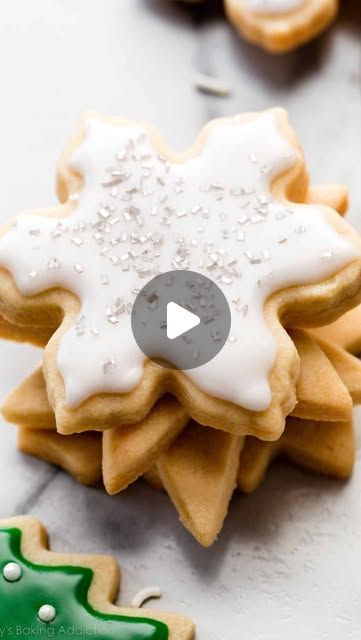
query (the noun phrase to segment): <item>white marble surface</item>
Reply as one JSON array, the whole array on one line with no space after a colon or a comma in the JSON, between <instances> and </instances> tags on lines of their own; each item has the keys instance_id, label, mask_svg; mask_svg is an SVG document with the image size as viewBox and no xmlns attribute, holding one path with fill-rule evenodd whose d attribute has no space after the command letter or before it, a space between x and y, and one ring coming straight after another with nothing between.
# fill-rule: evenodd
<instances>
[{"instance_id":1,"label":"white marble surface","mask_svg":"<svg viewBox=\"0 0 361 640\"><path fill-rule=\"evenodd\" d=\"M211 117L280 104L288 108L303 143L314 182L340 181L350 184L352 200L351 219L361 229L361 195L360 191L361 131L360 4L354 0L344 0L341 18L323 38L295 54L273 58L240 41L216 8L184 8L166 0L7 0L0 4L0 131L1 219L24 208L54 203L54 167L61 148L85 108L149 120L162 128L169 141L178 149L188 146L201 125ZM346 486L281 465L273 469L265 486L252 497L236 497L219 542L210 550L202 550L177 523L177 516L167 498L140 484L119 497L108 497L99 490L81 487L63 473L15 452L15 428L1 421L0 517L32 512L48 525L55 549L114 553L123 566L122 602L128 602L138 588L158 582L164 591L162 607L186 612L197 621L199 640L305 640L358 640L361 622L361 457L352 480ZM0 344L1 397L24 377L40 359L40 352L28 346ZM191 80L196 69L211 73L230 84L232 96L226 99L205 96L195 91Z\"/></svg>"}]
</instances>

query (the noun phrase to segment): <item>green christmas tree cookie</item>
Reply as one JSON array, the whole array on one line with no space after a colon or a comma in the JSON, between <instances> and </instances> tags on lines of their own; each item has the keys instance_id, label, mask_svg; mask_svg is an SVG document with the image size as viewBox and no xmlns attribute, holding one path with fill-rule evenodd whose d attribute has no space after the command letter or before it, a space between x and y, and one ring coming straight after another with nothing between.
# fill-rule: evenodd
<instances>
[{"instance_id":1,"label":"green christmas tree cookie","mask_svg":"<svg viewBox=\"0 0 361 640\"><path fill-rule=\"evenodd\" d=\"M39 640L43 638L91 638L97 640L191 640L194 628L191 622L180 616L155 612L146 614L136 609L122 609L110 604L117 591L119 580L118 570L111 559L99 556L88 557L76 556L61 556L46 549L46 532L34 518L17 518L0 523L0 637L5 639L30 637ZM97 607L104 602L104 610Z\"/></svg>"}]
</instances>

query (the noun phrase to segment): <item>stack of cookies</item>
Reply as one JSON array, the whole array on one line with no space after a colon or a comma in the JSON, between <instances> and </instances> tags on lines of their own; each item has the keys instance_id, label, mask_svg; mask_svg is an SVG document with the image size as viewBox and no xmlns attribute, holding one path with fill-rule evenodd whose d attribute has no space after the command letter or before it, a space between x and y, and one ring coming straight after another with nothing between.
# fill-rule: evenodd
<instances>
[{"instance_id":1,"label":"stack of cookies","mask_svg":"<svg viewBox=\"0 0 361 640\"><path fill-rule=\"evenodd\" d=\"M172 153L156 131L144 124L89 115L68 146L58 167L58 192L61 204L52 210L27 212L9 223L0 236L0 333L4 338L35 343L44 347L42 366L4 401L3 416L19 426L19 449L60 466L86 485L103 482L108 494L116 494L141 477L157 489L166 490L185 526L203 546L210 546L220 533L234 489L252 493L261 482L273 458L282 455L302 467L342 479L351 476L355 450L351 408L361 397L361 363L354 355L361 347L359 324L361 317L361 243L359 235L342 219L347 207L347 190L338 186L310 187L301 149L282 109L218 120L207 125L191 149L185 155ZM224 344L212 359L183 369L173 367L161 350L162 341L154 334L154 359L141 351L132 330L135 301L152 279L169 272L205 275L220 288L229 306L230 323L225 336L214 330L216 316L206 292L190 287L190 298L174 302L192 310L190 300L196 297L208 310L201 323L207 339ZM190 332L176 338L181 349L190 349L197 363L200 348ZM146 301L151 311L161 304L156 287Z\"/></svg>"}]
</instances>

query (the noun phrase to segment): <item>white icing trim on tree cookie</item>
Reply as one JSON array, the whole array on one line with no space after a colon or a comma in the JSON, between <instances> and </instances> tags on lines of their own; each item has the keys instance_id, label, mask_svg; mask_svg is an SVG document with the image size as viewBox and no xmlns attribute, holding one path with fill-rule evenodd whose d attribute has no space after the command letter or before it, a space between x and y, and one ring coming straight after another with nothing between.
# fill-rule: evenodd
<instances>
[{"instance_id":1,"label":"white icing trim on tree cookie","mask_svg":"<svg viewBox=\"0 0 361 640\"><path fill-rule=\"evenodd\" d=\"M221 286L231 306L232 324L230 339L216 357L207 364L185 373L202 391L255 411L265 410L271 402L269 374L275 361L277 345L265 321L263 311L265 300L274 292L290 286L318 282L332 275L359 255L357 250L331 227L324 217L322 206L275 202L270 189L272 181L296 163L294 149L280 132L274 111L269 111L246 123L233 118L212 128L202 150L184 163L172 164L155 150L146 132L136 126L116 126L94 119L87 121L85 138L72 156L72 167L83 176L84 184L71 215L63 219L29 215L18 216L16 224L0 239L0 264L9 270L22 294L31 295L59 285L79 296L81 309L76 325L67 330L60 341L57 357L57 367L64 381L66 406L75 406L91 396L104 392L128 392L141 383L145 358L132 336L130 311L138 290L157 273L175 269L193 269L210 277Z\"/></svg>"},{"instance_id":2,"label":"white icing trim on tree cookie","mask_svg":"<svg viewBox=\"0 0 361 640\"><path fill-rule=\"evenodd\" d=\"M298 9L305 4L305 0L248 0L249 9L256 13L265 14L284 14Z\"/></svg>"}]
</instances>

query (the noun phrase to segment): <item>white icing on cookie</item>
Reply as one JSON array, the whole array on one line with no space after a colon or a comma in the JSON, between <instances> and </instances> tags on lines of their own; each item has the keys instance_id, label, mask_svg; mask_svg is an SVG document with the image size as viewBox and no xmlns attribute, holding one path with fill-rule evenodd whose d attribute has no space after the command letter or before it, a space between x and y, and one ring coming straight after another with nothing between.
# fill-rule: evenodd
<instances>
[{"instance_id":1,"label":"white icing on cookie","mask_svg":"<svg viewBox=\"0 0 361 640\"><path fill-rule=\"evenodd\" d=\"M305 0L248 0L249 9L256 13L265 14L284 14L298 9L305 4Z\"/></svg>"},{"instance_id":2,"label":"white icing on cookie","mask_svg":"<svg viewBox=\"0 0 361 640\"><path fill-rule=\"evenodd\" d=\"M266 410L271 400L269 373L276 358L276 344L264 320L263 306L270 294L288 286L318 282L332 275L359 255L356 248L335 232L325 220L322 206L299 205L274 201L270 188L272 181L297 161L292 147L279 131L274 111L269 111L246 124L234 118L211 129L205 145L197 155L183 163L171 164L157 153L146 133L137 126L113 126L97 120L88 120L85 139L73 155L72 166L84 177L84 185L71 215L65 219L28 215L18 217L17 224L0 239L0 264L10 270L21 293L29 295L60 285L77 295L82 305L78 320L61 339L56 363L64 381L67 406L74 407L92 395L104 392L129 392L141 382L145 358L131 334L130 312L137 291L156 274L174 269L191 269L205 274L221 286L231 306L232 324L230 338L218 355L207 364L185 373L203 391L255 411Z\"/></svg>"}]
</instances>

